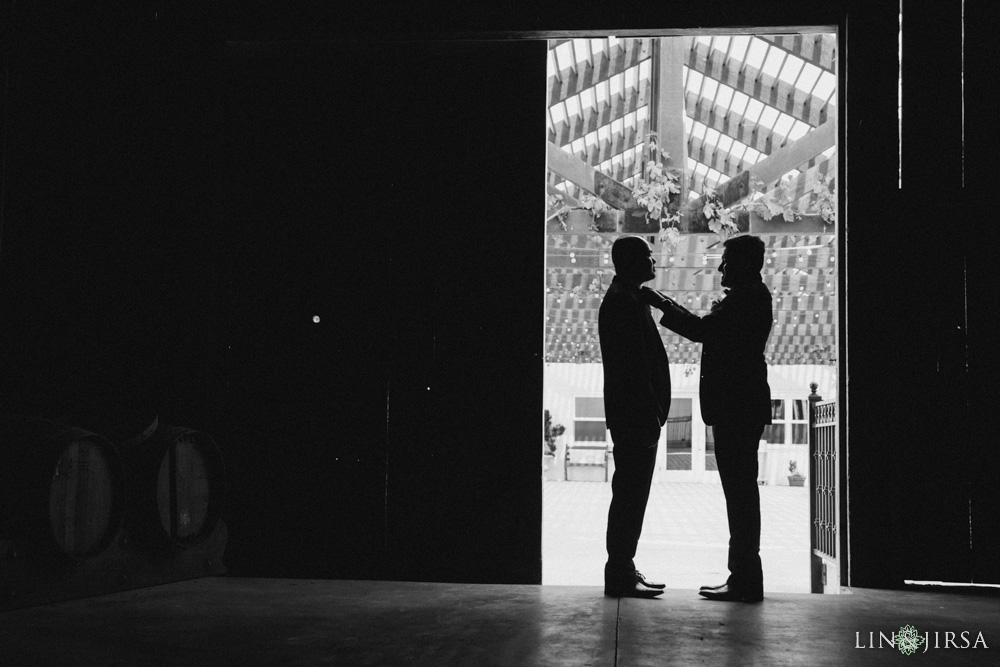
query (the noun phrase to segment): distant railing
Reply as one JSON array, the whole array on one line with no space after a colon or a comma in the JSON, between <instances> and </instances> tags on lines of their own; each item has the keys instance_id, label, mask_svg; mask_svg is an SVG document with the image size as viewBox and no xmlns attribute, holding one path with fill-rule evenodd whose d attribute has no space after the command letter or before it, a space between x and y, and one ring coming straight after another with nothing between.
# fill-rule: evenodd
<instances>
[{"instance_id":1,"label":"distant railing","mask_svg":"<svg viewBox=\"0 0 1000 667\"><path fill-rule=\"evenodd\" d=\"M811 542L812 562L812 592L823 593L826 583L827 564L837 568L838 514L838 465L836 427L836 401L823 402L821 397L816 394L817 384L811 383L811 393L809 397L810 513L812 520Z\"/></svg>"},{"instance_id":2,"label":"distant railing","mask_svg":"<svg viewBox=\"0 0 1000 667\"><path fill-rule=\"evenodd\" d=\"M608 482L609 457L610 453L607 442L574 442L566 444L564 459L564 481L570 481L570 467L603 467L604 481Z\"/></svg>"},{"instance_id":3,"label":"distant railing","mask_svg":"<svg viewBox=\"0 0 1000 667\"><path fill-rule=\"evenodd\" d=\"M692 440L692 417L689 415L678 417L668 417L666 421L666 433L667 445L681 445L690 448Z\"/></svg>"}]
</instances>

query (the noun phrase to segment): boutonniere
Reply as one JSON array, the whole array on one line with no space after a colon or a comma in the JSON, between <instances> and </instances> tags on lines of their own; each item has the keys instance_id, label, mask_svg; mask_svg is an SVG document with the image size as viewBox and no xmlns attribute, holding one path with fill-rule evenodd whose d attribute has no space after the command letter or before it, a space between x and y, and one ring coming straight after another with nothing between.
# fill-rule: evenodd
<instances>
[{"instance_id":1,"label":"boutonniere","mask_svg":"<svg viewBox=\"0 0 1000 667\"><path fill-rule=\"evenodd\" d=\"M714 299L711 304L711 308L710 309L711 311L715 311L721 304L722 303L722 299ZM726 290L727 295L728 294L728 290Z\"/></svg>"}]
</instances>

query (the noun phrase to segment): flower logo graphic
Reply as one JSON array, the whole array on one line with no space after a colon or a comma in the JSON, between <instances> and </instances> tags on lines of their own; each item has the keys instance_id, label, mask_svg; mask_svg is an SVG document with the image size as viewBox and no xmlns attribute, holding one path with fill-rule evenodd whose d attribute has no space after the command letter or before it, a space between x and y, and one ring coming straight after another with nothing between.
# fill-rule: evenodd
<instances>
[{"instance_id":1,"label":"flower logo graphic","mask_svg":"<svg viewBox=\"0 0 1000 667\"><path fill-rule=\"evenodd\" d=\"M925 641L924 637L920 636L915 628L909 625L904 625L896 636L896 645L901 653L909 655L914 653L921 644Z\"/></svg>"}]
</instances>

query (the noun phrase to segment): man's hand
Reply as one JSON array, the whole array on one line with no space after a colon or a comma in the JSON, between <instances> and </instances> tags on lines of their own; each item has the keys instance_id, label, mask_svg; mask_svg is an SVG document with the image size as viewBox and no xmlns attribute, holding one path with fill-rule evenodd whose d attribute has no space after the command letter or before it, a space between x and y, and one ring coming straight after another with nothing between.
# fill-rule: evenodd
<instances>
[{"instance_id":1,"label":"man's hand","mask_svg":"<svg viewBox=\"0 0 1000 667\"><path fill-rule=\"evenodd\" d=\"M640 287L640 299L647 305L662 309L673 303L670 299L658 291L647 287Z\"/></svg>"}]
</instances>

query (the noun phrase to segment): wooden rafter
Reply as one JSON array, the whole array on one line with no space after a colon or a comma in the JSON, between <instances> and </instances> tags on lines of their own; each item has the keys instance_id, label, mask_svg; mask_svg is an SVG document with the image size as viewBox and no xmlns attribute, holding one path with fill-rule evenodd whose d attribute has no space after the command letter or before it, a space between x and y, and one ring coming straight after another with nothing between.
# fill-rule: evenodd
<instances>
[{"instance_id":1,"label":"wooden rafter","mask_svg":"<svg viewBox=\"0 0 1000 667\"><path fill-rule=\"evenodd\" d=\"M788 143L788 137L770 129L746 122L743 115L717 105L712 106L700 103L696 95L689 92L685 96L685 104L688 116L693 120L701 123L709 127L766 155Z\"/></svg>"},{"instance_id":2,"label":"wooden rafter","mask_svg":"<svg viewBox=\"0 0 1000 667\"><path fill-rule=\"evenodd\" d=\"M708 144L705 140L692 136L688 142L688 157L710 168L720 172L727 178L731 178L751 167L754 163L745 158L733 159L731 151L725 151L712 144Z\"/></svg>"},{"instance_id":3,"label":"wooden rafter","mask_svg":"<svg viewBox=\"0 0 1000 667\"><path fill-rule=\"evenodd\" d=\"M711 181L708 173L702 174L692 170L687 180L688 188L689 192L700 193L704 193L706 189L710 188L721 189L723 184L732 182L742 173L749 173L747 172L741 172L726 180L725 175L722 183L716 183Z\"/></svg>"},{"instance_id":4,"label":"wooden rafter","mask_svg":"<svg viewBox=\"0 0 1000 667\"><path fill-rule=\"evenodd\" d=\"M563 178L576 184L585 190L600 197L611 206L621 209L631 205L634 200L631 189L597 170L579 158L567 152L549 141L547 153L547 166L549 170L554 172Z\"/></svg>"},{"instance_id":5,"label":"wooden rafter","mask_svg":"<svg viewBox=\"0 0 1000 667\"><path fill-rule=\"evenodd\" d=\"M563 196L563 204L567 206L574 207L579 206L579 201L568 193L562 191L551 184L547 184L546 189L547 194L552 195Z\"/></svg>"},{"instance_id":6,"label":"wooden rafter","mask_svg":"<svg viewBox=\"0 0 1000 667\"><path fill-rule=\"evenodd\" d=\"M648 130L648 124L645 120L639 123L635 129L625 128L619 132L612 132L608 138L593 145L588 149L584 158L588 163L595 167L606 161L618 156L634 151L635 147L641 145Z\"/></svg>"},{"instance_id":7,"label":"wooden rafter","mask_svg":"<svg viewBox=\"0 0 1000 667\"><path fill-rule=\"evenodd\" d=\"M549 132L549 140L560 146L565 146L619 119L648 104L651 86L649 79L638 81L635 86L625 89L621 95L615 94L602 103L598 103L596 108L590 107L581 110L580 114L569 116L553 124Z\"/></svg>"},{"instance_id":8,"label":"wooden rafter","mask_svg":"<svg viewBox=\"0 0 1000 667\"><path fill-rule=\"evenodd\" d=\"M574 201L583 194L583 190L574 183L563 178L548 169L546 172L546 185L547 193L552 194L560 194Z\"/></svg>"},{"instance_id":9,"label":"wooden rafter","mask_svg":"<svg viewBox=\"0 0 1000 667\"><path fill-rule=\"evenodd\" d=\"M775 45L813 65L831 73L835 73L836 45L836 36L828 33L818 33L814 34L760 35L758 37Z\"/></svg>"},{"instance_id":10,"label":"wooden rafter","mask_svg":"<svg viewBox=\"0 0 1000 667\"><path fill-rule=\"evenodd\" d=\"M611 160L611 167L610 172L600 169L612 179L623 183L628 179L638 174L638 163L635 158L634 145L626 145L624 152L611 154L610 152L597 154L596 150L589 153L585 158L575 155L594 168L599 170L599 166L603 161ZM564 180L557 174L550 171L546 180L554 185ZM620 162L614 159L620 157Z\"/></svg>"},{"instance_id":11,"label":"wooden rafter","mask_svg":"<svg viewBox=\"0 0 1000 667\"><path fill-rule=\"evenodd\" d=\"M795 119L816 127L826 122L828 113L827 102L811 94L804 93L792 85L771 76L756 68L732 58L710 57L709 47L695 40L689 53L688 66L693 70L710 77L748 96L789 115Z\"/></svg>"},{"instance_id":12,"label":"wooden rafter","mask_svg":"<svg viewBox=\"0 0 1000 667\"><path fill-rule=\"evenodd\" d=\"M563 101L634 67L650 56L651 37L644 39L628 39L622 40L604 52L593 54L592 58L578 64L577 68L568 68L561 71L558 76L550 76L548 82L549 106ZM562 43L569 40L561 40L557 45Z\"/></svg>"},{"instance_id":13,"label":"wooden rafter","mask_svg":"<svg viewBox=\"0 0 1000 667\"><path fill-rule=\"evenodd\" d=\"M767 184L774 182L790 171L799 167L828 149L836 145L837 131L835 119L831 119L824 124L814 129L794 142L777 151L754 165L750 170L751 177Z\"/></svg>"}]
</instances>

